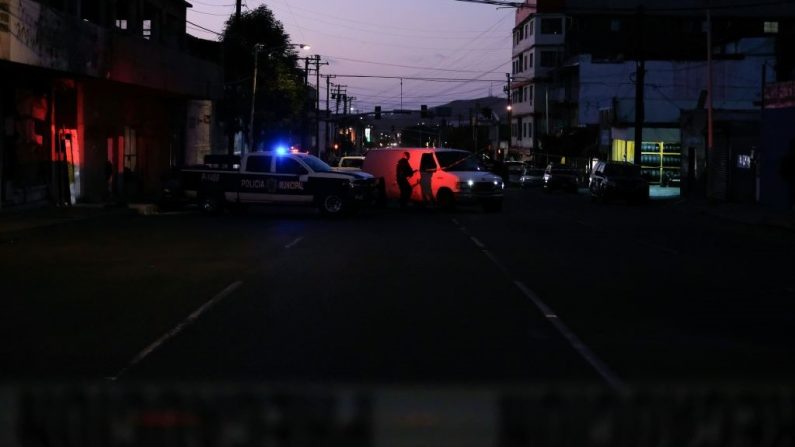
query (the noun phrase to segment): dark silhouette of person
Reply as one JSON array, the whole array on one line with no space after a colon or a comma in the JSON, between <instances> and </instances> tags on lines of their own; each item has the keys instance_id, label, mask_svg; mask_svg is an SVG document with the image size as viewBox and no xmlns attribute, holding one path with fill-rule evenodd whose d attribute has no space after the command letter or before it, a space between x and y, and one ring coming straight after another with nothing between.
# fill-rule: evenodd
<instances>
[{"instance_id":1,"label":"dark silhouette of person","mask_svg":"<svg viewBox=\"0 0 795 447\"><path fill-rule=\"evenodd\" d=\"M404 152L403 157L398 162L396 168L396 173L397 181L400 191L400 207L404 209L407 205L412 193L412 187L409 180L413 175L415 171L411 167L409 163L410 154L408 152Z\"/></svg>"}]
</instances>

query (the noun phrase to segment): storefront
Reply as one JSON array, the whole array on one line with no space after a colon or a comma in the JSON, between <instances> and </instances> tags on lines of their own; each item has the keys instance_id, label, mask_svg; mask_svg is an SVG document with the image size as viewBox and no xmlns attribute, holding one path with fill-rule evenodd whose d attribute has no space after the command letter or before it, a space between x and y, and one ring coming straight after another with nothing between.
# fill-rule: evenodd
<instances>
[{"instance_id":1,"label":"storefront","mask_svg":"<svg viewBox=\"0 0 795 447\"><path fill-rule=\"evenodd\" d=\"M679 129L661 128L643 129L643 139L640 154L640 161L644 177L652 184L661 185L678 184L680 180L681 160L682 155L681 148L681 133ZM609 158L613 161L620 161L632 163L636 163L636 154L633 129L624 129L612 128L613 139Z\"/></svg>"}]
</instances>

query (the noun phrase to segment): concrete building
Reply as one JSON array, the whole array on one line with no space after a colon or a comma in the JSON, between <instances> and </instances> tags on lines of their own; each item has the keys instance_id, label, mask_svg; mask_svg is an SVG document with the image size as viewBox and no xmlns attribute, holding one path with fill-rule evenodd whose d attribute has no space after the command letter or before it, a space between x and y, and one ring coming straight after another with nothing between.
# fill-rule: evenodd
<instances>
[{"instance_id":1,"label":"concrete building","mask_svg":"<svg viewBox=\"0 0 795 447\"><path fill-rule=\"evenodd\" d=\"M759 110L763 82L792 78L795 65L792 49L795 6L767 3L754 7L753 2L733 0L711 1L709 27L704 3L696 0L672 3L660 0L593 1L589 0L539 0L517 10L514 36L512 80L513 124L512 148L526 153L633 161L639 156L645 175L653 182L663 182L668 178L706 173L708 162L705 134L696 139L691 131L685 138L682 126L682 112L708 109L708 72L712 79L712 108L724 118L741 115L746 123L749 112ZM637 74L640 60L645 62L643 140L639 151L634 148ZM707 29L711 30L711 64L707 64ZM563 135L583 135L583 138L562 138Z\"/></svg>"},{"instance_id":2,"label":"concrete building","mask_svg":"<svg viewBox=\"0 0 795 447\"><path fill-rule=\"evenodd\" d=\"M0 1L0 75L4 81L0 86L0 118L3 124L0 142L0 207L37 202L74 203L78 201L103 202L153 196L159 191L161 178L176 164L199 159L202 152L208 152L212 141L213 103L224 91L219 45L186 35L186 9L191 5L181 0L122 0L108 1L52 0L39 2L28 0Z\"/></svg>"}]
</instances>

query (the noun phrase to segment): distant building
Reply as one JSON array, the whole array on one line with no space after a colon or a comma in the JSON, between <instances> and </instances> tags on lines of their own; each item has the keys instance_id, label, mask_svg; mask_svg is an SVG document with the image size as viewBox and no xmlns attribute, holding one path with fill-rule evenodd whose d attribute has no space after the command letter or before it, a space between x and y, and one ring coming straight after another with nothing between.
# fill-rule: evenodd
<instances>
[{"instance_id":1,"label":"distant building","mask_svg":"<svg viewBox=\"0 0 795 447\"><path fill-rule=\"evenodd\" d=\"M514 30L512 69L512 149L531 155L547 154L632 161L639 157L646 176L655 183L672 176L700 176L708 170L705 133L697 139L691 131L684 140L681 113L707 109L707 14L704 1L624 0L599 2L591 0L539 0L526 2L528 6L517 10ZM754 2L735 0L712 0L711 4L713 107L725 119L742 115L742 123L751 118L742 112L759 111L763 78L768 82L794 77L795 53L792 47L795 28L795 4L766 4L749 8ZM645 61L643 145L638 152L634 146L637 65L640 59ZM727 174L716 171L708 185L722 185L727 179L715 178ZM587 138L562 140L559 136L582 134ZM720 149L712 153L718 157L711 166L718 167ZM722 188L723 195L732 188ZM760 129L758 124L747 129Z\"/></svg>"},{"instance_id":2,"label":"distant building","mask_svg":"<svg viewBox=\"0 0 795 447\"><path fill-rule=\"evenodd\" d=\"M2 125L0 144L0 205L7 206L43 201L70 203L78 201L102 202L152 196L158 192L162 178L175 164L198 159L212 144L213 101L223 94L223 77L219 44L194 38L186 34L186 9L191 5L181 0L116 0L112 1L54 0L45 1L16 0L0 2L0 76L4 81L0 86L0 118Z\"/></svg>"}]
</instances>

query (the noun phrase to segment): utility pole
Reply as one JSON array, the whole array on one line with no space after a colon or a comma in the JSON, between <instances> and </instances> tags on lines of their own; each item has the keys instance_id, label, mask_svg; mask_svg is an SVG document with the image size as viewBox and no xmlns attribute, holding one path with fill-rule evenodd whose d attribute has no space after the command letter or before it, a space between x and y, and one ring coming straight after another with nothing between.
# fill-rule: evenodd
<instances>
[{"instance_id":1,"label":"utility pole","mask_svg":"<svg viewBox=\"0 0 795 447\"><path fill-rule=\"evenodd\" d=\"M508 103L507 110L507 119L508 123L507 130L507 146L505 154L502 155L504 160L506 156L510 149L512 141L512 92L511 88L512 82L511 73L505 73L507 82L506 91ZM496 155L494 159L497 159Z\"/></svg>"},{"instance_id":2,"label":"utility pole","mask_svg":"<svg viewBox=\"0 0 795 447\"><path fill-rule=\"evenodd\" d=\"M328 62L320 63L320 55L315 55L314 57L316 77L316 102L315 106L316 125L315 140L317 156L321 158L321 154L320 133L320 65L328 65Z\"/></svg>"},{"instance_id":3,"label":"utility pole","mask_svg":"<svg viewBox=\"0 0 795 447\"><path fill-rule=\"evenodd\" d=\"M235 20L239 22L239 21L241 17L241 12L242 0L236 0Z\"/></svg>"},{"instance_id":4,"label":"utility pole","mask_svg":"<svg viewBox=\"0 0 795 447\"><path fill-rule=\"evenodd\" d=\"M254 64L253 79L251 103L251 107L248 134L248 148L249 152L254 152L254 122L255 106L257 86L258 64L258 55L262 45L256 44L254 46ZM241 148L241 154L245 153Z\"/></svg>"},{"instance_id":5,"label":"utility pole","mask_svg":"<svg viewBox=\"0 0 795 447\"><path fill-rule=\"evenodd\" d=\"M330 80L335 76L331 75L325 75L326 81L326 109L325 114L326 118L325 123L325 137L326 147L328 151L328 144L330 140L330 134L329 121L331 117L330 112L331 81Z\"/></svg>"},{"instance_id":6,"label":"utility pole","mask_svg":"<svg viewBox=\"0 0 795 447\"><path fill-rule=\"evenodd\" d=\"M636 73L635 80L636 84L635 95L635 124L634 147L634 164L641 165L641 160L643 129L645 118L645 100L644 96L645 80L645 62L643 30L644 12L644 8L642 5L638 7L637 18L637 28Z\"/></svg>"},{"instance_id":7,"label":"utility pole","mask_svg":"<svg viewBox=\"0 0 795 447\"><path fill-rule=\"evenodd\" d=\"M711 11L708 6L707 13L707 129L707 155L706 159L708 160L712 153L713 145L713 83L712 76L713 78L712 55L712 34Z\"/></svg>"}]
</instances>

